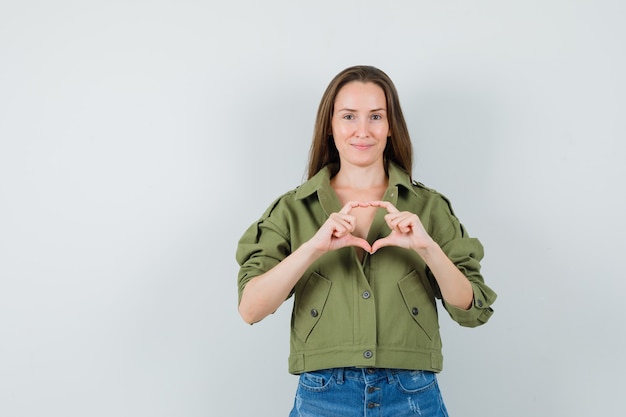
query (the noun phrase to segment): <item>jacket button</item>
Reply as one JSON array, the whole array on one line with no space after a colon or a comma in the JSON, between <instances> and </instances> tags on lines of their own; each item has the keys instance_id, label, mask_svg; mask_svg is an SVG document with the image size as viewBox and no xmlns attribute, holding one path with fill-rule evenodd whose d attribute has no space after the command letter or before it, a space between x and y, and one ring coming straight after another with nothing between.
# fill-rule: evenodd
<instances>
[{"instance_id":1,"label":"jacket button","mask_svg":"<svg viewBox=\"0 0 626 417\"><path fill-rule=\"evenodd\" d=\"M373 352L369 350L365 350L363 354L364 358L369 359L373 357Z\"/></svg>"},{"instance_id":2,"label":"jacket button","mask_svg":"<svg viewBox=\"0 0 626 417\"><path fill-rule=\"evenodd\" d=\"M417 316L419 312L419 311L417 307L413 307L411 311L414 316Z\"/></svg>"},{"instance_id":3,"label":"jacket button","mask_svg":"<svg viewBox=\"0 0 626 417\"><path fill-rule=\"evenodd\" d=\"M371 295L369 291L365 291L362 293L362 297L365 299L369 299Z\"/></svg>"},{"instance_id":4,"label":"jacket button","mask_svg":"<svg viewBox=\"0 0 626 417\"><path fill-rule=\"evenodd\" d=\"M483 307L483 301L479 299L478 301L477 299L477 303L476 303L478 307Z\"/></svg>"},{"instance_id":5,"label":"jacket button","mask_svg":"<svg viewBox=\"0 0 626 417\"><path fill-rule=\"evenodd\" d=\"M316 309L312 309L310 312L311 316L313 317L317 317L318 315L318 311Z\"/></svg>"}]
</instances>

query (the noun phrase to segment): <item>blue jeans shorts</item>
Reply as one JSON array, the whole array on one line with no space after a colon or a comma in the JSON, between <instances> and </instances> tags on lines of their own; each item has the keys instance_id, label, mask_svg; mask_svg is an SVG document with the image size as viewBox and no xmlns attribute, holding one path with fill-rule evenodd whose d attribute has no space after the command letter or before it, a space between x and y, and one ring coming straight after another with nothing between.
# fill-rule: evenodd
<instances>
[{"instance_id":1,"label":"blue jeans shorts","mask_svg":"<svg viewBox=\"0 0 626 417\"><path fill-rule=\"evenodd\" d=\"M394 369L360 368L335 368L304 373L300 375L293 408L289 417L407 417L411 416L434 417L448 417L446 409L438 385L435 373L428 371L417 371Z\"/></svg>"}]
</instances>

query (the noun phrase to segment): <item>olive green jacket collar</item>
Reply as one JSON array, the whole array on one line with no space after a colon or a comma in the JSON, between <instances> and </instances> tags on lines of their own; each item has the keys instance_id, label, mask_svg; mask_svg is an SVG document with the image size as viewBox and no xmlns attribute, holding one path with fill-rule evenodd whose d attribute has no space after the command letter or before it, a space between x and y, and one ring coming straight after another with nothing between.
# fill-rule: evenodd
<instances>
[{"instance_id":1,"label":"olive green jacket collar","mask_svg":"<svg viewBox=\"0 0 626 417\"><path fill-rule=\"evenodd\" d=\"M327 214L337 212L341 209L341 205L330 185L330 169L327 165L317 173L310 179L299 187L296 191L296 199L304 199L317 192L320 203ZM404 188L417 196L412 183L410 176L397 165L391 162L388 165L389 188L396 188L399 186Z\"/></svg>"}]
</instances>

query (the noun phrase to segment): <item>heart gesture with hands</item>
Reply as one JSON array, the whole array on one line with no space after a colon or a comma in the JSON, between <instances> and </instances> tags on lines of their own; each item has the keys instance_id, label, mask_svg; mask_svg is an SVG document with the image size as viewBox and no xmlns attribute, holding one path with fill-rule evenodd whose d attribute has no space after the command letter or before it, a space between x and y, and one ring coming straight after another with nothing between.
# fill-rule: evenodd
<instances>
[{"instance_id":1,"label":"heart gesture with hands","mask_svg":"<svg viewBox=\"0 0 626 417\"><path fill-rule=\"evenodd\" d=\"M397 246L418 251L427 248L433 241L423 226L419 218L416 214L406 211L401 212L391 203L387 201L372 201L368 203L370 206L383 208L388 211L384 218L391 231L387 237L379 239L373 243L371 253L375 252L379 249L386 246Z\"/></svg>"},{"instance_id":2,"label":"heart gesture with hands","mask_svg":"<svg viewBox=\"0 0 626 417\"><path fill-rule=\"evenodd\" d=\"M426 248L432 243L432 239L425 230L419 218L416 214L407 211L401 212L391 203L386 201L352 201L345 204L339 212L331 214L329 218L322 226L311 240L317 251L326 252L349 246L359 247L372 254L382 247L394 246L417 250ZM366 240L352 234L356 227L356 218L349 213L356 207L376 207L385 209L389 212L385 216L385 220L392 232L386 237L379 239L370 246Z\"/></svg>"},{"instance_id":3,"label":"heart gesture with hands","mask_svg":"<svg viewBox=\"0 0 626 417\"><path fill-rule=\"evenodd\" d=\"M337 213L332 213L324 224L320 228L310 241L313 245L315 249L321 252L327 252L349 246L354 246L359 247L370 253L372 248L365 239L357 237L352 234L356 227L356 217L350 214L351 210L357 207L367 207L371 205L366 202L352 201L345 204L343 208Z\"/></svg>"}]
</instances>

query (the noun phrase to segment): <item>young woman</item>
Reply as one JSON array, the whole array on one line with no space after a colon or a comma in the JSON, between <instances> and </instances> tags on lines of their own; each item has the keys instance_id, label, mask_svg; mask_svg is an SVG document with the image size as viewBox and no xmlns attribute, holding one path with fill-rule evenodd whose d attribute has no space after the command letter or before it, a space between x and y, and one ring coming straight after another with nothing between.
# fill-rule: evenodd
<instances>
[{"instance_id":1,"label":"young woman","mask_svg":"<svg viewBox=\"0 0 626 417\"><path fill-rule=\"evenodd\" d=\"M375 67L358 66L345 69L333 79L323 95L318 111L309 163L308 181L278 198L240 239L236 255L239 263L239 313L250 324L257 322L276 310L289 296L294 296L291 326L289 372L301 375L291 416L338 416L345 417L369 415L402 417L418 414L424 416L448 416L434 375L441 371L443 361L436 303L439 298L451 317L461 325L472 327L485 323L493 313L491 306L497 296L484 282L479 270L484 248L477 239L470 237L451 209L449 201L439 193L412 180L412 146L395 87L387 75Z\"/></svg>"}]
</instances>

